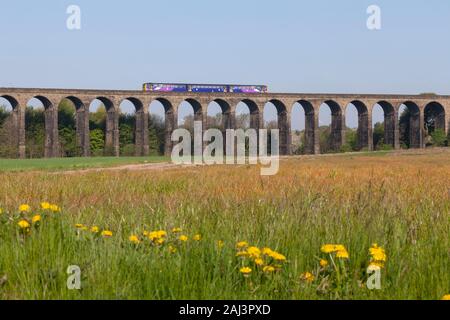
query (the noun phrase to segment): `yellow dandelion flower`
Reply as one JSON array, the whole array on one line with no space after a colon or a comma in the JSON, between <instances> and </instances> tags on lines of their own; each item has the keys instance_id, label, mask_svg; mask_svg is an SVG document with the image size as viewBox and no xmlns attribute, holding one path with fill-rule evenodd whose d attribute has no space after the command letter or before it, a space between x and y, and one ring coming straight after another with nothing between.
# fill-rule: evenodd
<instances>
[{"instance_id":1,"label":"yellow dandelion flower","mask_svg":"<svg viewBox=\"0 0 450 320\"><path fill-rule=\"evenodd\" d=\"M243 275L248 275L252 273L252 269L248 267L244 267L240 269L240 273L245 274Z\"/></svg>"},{"instance_id":2,"label":"yellow dandelion flower","mask_svg":"<svg viewBox=\"0 0 450 320\"><path fill-rule=\"evenodd\" d=\"M27 204L23 204L19 206L19 211L22 213L27 213L31 211L31 207Z\"/></svg>"},{"instance_id":3,"label":"yellow dandelion flower","mask_svg":"<svg viewBox=\"0 0 450 320\"><path fill-rule=\"evenodd\" d=\"M30 224L29 222L25 220L22 220L18 222L18 226L22 229L28 229L30 228Z\"/></svg>"},{"instance_id":4,"label":"yellow dandelion flower","mask_svg":"<svg viewBox=\"0 0 450 320\"><path fill-rule=\"evenodd\" d=\"M387 256L384 249L376 244L373 244L371 248L369 250L370 255L372 256L372 260L377 261L384 262L387 260Z\"/></svg>"},{"instance_id":5,"label":"yellow dandelion flower","mask_svg":"<svg viewBox=\"0 0 450 320\"><path fill-rule=\"evenodd\" d=\"M248 243L245 241L240 241L242 242L238 242L236 246L238 249L242 249L248 247Z\"/></svg>"},{"instance_id":6,"label":"yellow dandelion flower","mask_svg":"<svg viewBox=\"0 0 450 320\"><path fill-rule=\"evenodd\" d=\"M83 224L75 224L75 226L77 229L81 229L85 227L84 226Z\"/></svg>"},{"instance_id":7,"label":"yellow dandelion flower","mask_svg":"<svg viewBox=\"0 0 450 320\"><path fill-rule=\"evenodd\" d=\"M269 248L263 248L262 251L263 254L269 256L270 256L275 252Z\"/></svg>"},{"instance_id":8,"label":"yellow dandelion flower","mask_svg":"<svg viewBox=\"0 0 450 320\"><path fill-rule=\"evenodd\" d=\"M224 247L224 241L220 240L217 242L218 249L219 248L220 249Z\"/></svg>"},{"instance_id":9,"label":"yellow dandelion flower","mask_svg":"<svg viewBox=\"0 0 450 320\"><path fill-rule=\"evenodd\" d=\"M347 259L349 258L349 254L347 250L343 249L345 250L341 250L337 251L336 256L337 258L342 259Z\"/></svg>"},{"instance_id":10,"label":"yellow dandelion flower","mask_svg":"<svg viewBox=\"0 0 450 320\"><path fill-rule=\"evenodd\" d=\"M241 251L237 253L236 256L237 257L248 257L249 255L250 254L246 251Z\"/></svg>"},{"instance_id":11,"label":"yellow dandelion flower","mask_svg":"<svg viewBox=\"0 0 450 320\"><path fill-rule=\"evenodd\" d=\"M264 260L260 258L258 258L254 260L255 264L258 266L263 266L264 264Z\"/></svg>"},{"instance_id":12,"label":"yellow dandelion flower","mask_svg":"<svg viewBox=\"0 0 450 320\"><path fill-rule=\"evenodd\" d=\"M95 226L91 227L90 231L93 233L99 233L100 231L99 227Z\"/></svg>"},{"instance_id":13,"label":"yellow dandelion flower","mask_svg":"<svg viewBox=\"0 0 450 320\"><path fill-rule=\"evenodd\" d=\"M173 228L172 231L172 233L181 233L182 232L182 228Z\"/></svg>"},{"instance_id":14,"label":"yellow dandelion flower","mask_svg":"<svg viewBox=\"0 0 450 320\"><path fill-rule=\"evenodd\" d=\"M259 248L252 246L254 247L249 247L247 250L248 255L252 258L259 258L261 254L261 250Z\"/></svg>"},{"instance_id":15,"label":"yellow dandelion flower","mask_svg":"<svg viewBox=\"0 0 450 320\"><path fill-rule=\"evenodd\" d=\"M183 242L186 242L190 239L185 235L181 235L178 239Z\"/></svg>"},{"instance_id":16,"label":"yellow dandelion flower","mask_svg":"<svg viewBox=\"0 0 450 320\"><path fill-rule=\"evenodd\" d=\"M321 259L319 263L322 268L323 268L327 267L329 263L328 262L327 260Z\"/></svg>"},{"instance_id":17,"label":"yellow dandelion flower","mask_svg":"<svg viewBox=\"0 0 450 320\"><path fill-rule=\"evenodd\" d=\"M315 276L310 272L306 272L301 275L301 279L307 282L311 283L315 280Z\"/></svg>"},{"instance_id":18,"label":"yellow dandelion flower","mask_svg":"<svg viewBox=\"0 0 450 320\"><path fill-rule=\"evenodd\" d=\"M113 232L108 230L103 230L105 231L102 231L101 235L106 238L112 237L113 236Z\"/></svg>"},{"instance_id":19,"label":"yellow dandelion flower","mask_svg":"<svg viewBox=\"0 0 450 320\"><path fill-rule=\"evenodd\" d=\"M131 235L129 238L129 240L131 243L136 245L140 243L141 242L138 236L136 235Z\"/></svg>"},{"instance_id":20,"label":"yellow dandelion flower","mask_svg":"<svg viewBox=\"0 0 450 320\"><path fill-rule=\"evenodd\" d=\"M275 270L275 267L271 266L266 266L263 268L263 272L266 273L271 273L275 272L276 268Z\"/></svg>"},{"instance_id":21,"label":"yellow dandelion flower","mask_svg":"<svg viewBox=\"0 0 450 320\"><path fill-rule=\"evenodd\" d=\"M35 215L34 217L33 215L32 222L34 224L36 224L40 222L42 218L41 215Z\"/></svg>"},{"instance_id":22,"label":"yellow dandelion flower","mask_svg":"<svg viewBox=\"0 0 450 320\"><path fill-rule=\"evenodd\" d=\"M164 238L160 238L158 239L154 242L158 245L163 245L165 243L165 239Z\"/></svg>"},{"instance_id":23,"label":"yellow dandelion flower","mask_svg":"<svg viewBox=\"0 0 450 320\"><path fill-rule=\"evenodd\" d=\"M177 248L171 245L169 247L169 251L172 255L173 254L177 252Z\"/></svg>"},{"instance_id":24,"label":"yellow dandelion flower","mask_svg":"<svg viewBox=\"0 0 450 320\"><path fill-rule=\"evenodd\" d=\"M346 251L346 250L345 246L338 244L326 244L321 247L321 251L328 254L335 253L341 251Z\"/></svg>"},{"instance_id":25,"label":"yellow dandelion flower","mask_svg":"<svg viewBox=\"0 0 450 320\"><path fill-rule=\"evenodd\" d=\"M450 301L450 294L446 294L448 295L444 295L441 300Z\"/></svg>"},{"instance_id":26,"label":"yellow dandelion flower","mask_svg":"<svg viewBox=\"0 0 450 320\"><path fill-rule=\"evenodd\" d=\"M54 213L62 211L61 210L59 206L52 204L52 206L51 204L49 208L50 210L51 211Z\"/></svg>"},{"instance_id":27,"label":"yellow dandelion flower","mask_svg":"<svg viewBox=\"0 0 450 320\"><path fill-rule=\"evenodd\" d=\"M51 206L52 205L48 202L42 202L41 205L41 209L45 210L49 210Z\"/></svg>"},{"instance_id":28,"label":"yellow dandelion flower","mask_svg":"<svg viewBox=\"0 0 450 320\"><path fill-rule=\"evenodd\" d=\"M200 234L198 234L193 237L194 241L201 241L202 237Z\"/></svg>"}]
</instances>

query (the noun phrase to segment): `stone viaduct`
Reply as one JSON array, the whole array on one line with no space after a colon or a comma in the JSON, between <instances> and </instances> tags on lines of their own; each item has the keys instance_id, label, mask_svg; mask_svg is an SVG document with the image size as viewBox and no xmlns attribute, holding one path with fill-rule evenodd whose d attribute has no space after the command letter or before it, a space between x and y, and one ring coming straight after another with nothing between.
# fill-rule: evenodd
<instances>
[{"instance_id":1,"label":"stone viaduct","mask_svg":"<svg viewBox=\"0 0 450 320\"><path fill-rule=\"evenodd\" d=\"M105 139L105 147L110 147L115 155L119 156L119 107L122 101L127 100L133 104L136 110L135 141L137 155L147 155L149 151L148 137L149 107L154 100L159 101L165 108L166 138L166 155L170 155L172 146L171 133L177 126L178 108L182 102L187 101L193 106L195 120L204 122L203 128L207 128L207 106L214 101L221 107L223 126L226 129L234 128L236 107L241 102L245 103L250 111L250 127L256 129L263 127L263 108L269 101L276 107L278 114L278 127L280 131L280 153L288 156L291 152L291 114L294 105L299 102L305 112L306 152L310 154L320 154L319 137L319 109L322 104L328 105L332 113L331 132L331 145L336 151L345 143L345 112L348 105L353 104L358 112L358 144L361 149L373 150L372 113L375 105L380 105L384 111L385 143L391 145L396 149L400 148L398 114L401 105L406 105L411 114L410 121L410 144L412 148L424 148L425 118L426 113L431 111L435 118L435 126L444 130L448 135L450 124L450 96L442 96L430 94L418 95L327 94L289 94L275 93L253 94L218 93L175 93L109 90L34 89L28 88L0 88L0 96L9 101L13 109L11 114L12 128L11 137L17 147L19 158L25 158L25 110L29 100L35 98L41 101L45 109L45 157L56 157L60 155L58 133L58 105L64 99L70 100L76 108L76 120L77 142L84 156L90 156L89 119L89 106L93 100L98 99L105 105L107 112Z\"/></svg>"}]
</instances>

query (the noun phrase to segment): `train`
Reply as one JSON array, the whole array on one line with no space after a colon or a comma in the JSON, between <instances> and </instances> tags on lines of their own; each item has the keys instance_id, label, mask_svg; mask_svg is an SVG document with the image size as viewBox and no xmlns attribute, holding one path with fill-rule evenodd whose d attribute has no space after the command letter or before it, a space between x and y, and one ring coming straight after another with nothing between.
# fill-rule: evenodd
<instances>
[{"instance_id":1,"label":"train","mask_svg":"<svg viewBox=\"0 0 450 320\"><path fill-rule=\"evenodd\" d=\"M208 93L268 93L268 86L264 85L234 85L212 84L191 84L169 83L145 83L143 86L143 90L146 92L185 92Z\"/></svg>"}]
</instances>

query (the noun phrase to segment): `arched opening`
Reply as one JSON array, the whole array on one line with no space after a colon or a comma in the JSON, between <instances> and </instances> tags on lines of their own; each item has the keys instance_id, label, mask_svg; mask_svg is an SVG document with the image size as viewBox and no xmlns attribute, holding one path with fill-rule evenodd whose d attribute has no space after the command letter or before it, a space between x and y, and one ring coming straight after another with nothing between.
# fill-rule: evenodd
<instances>
[{"instance_id":1,"label":"arched opening","mask_svg":"<svg viewBox=\"0 0 450 320\"><path fill-rule=\"evenodd\" d=\"M265 127L268 131L267 151L271 151L271 129L279 129L279 151L280 155L287 155L291 153L290 134L290 127L289 122L287 118L287 110L285 105L281 101L277 100L270 100L264 107L264 114L263 116Z\"/></svg>"},{"instance_id":2,"label":"arched opening","mask_svg":"<svg viewBox=\"0 0 450 320\"><path fill-rule=\"evenodd\" d=\"M371 149L371 129L372 129L369 125L369 115L367 106L361 101L356 100L348 104L346 108L345 118L346 120L346 127L345 140L346 142L344 148L347 151L356 151L367 150Z\"/></svg>"},{"instance_id":3,"label":"arched opening","mask_svg":"<svg viewBox=\"0 0 450 320\"><path fill-rule=\"evenodd\" d=\"M227 143L226 130L231 129L235 129L235 116L231 114L231 107L227 101L220 99L216 99L209 104L207 108L207 128L213 128L222 131L222 133L224 148L223 152L226 154L226 145Z\"/></svg>"},{"instance_id":4,"label":"arched opening","mask_svg":"<svg viewBox=\"0 0 450 320\"><path fill-rule=\"evenodd\" d=\"M145 126L147 125L144 116L144 110L142 102L138 99L130 97L123 100L119 105L119 147L121 156L141 156L147 153L146 146L146 138L144 138L144 134L146 134Z\"/></svg>"},{"instance_id":5,"label":"arched opening","mask_svg":"<svg viewBox=\"0 0 450 320\"><path fill-rule=\"evenodd\" d=\"M114 146L114 141L115 137L118 133L118 128L116 128L116 114L113 103L109 99L102 97L98 97L92 101L89 107L89 118L90 140L90 152L92 156L110 156L117 155L117 151Z\"/></svg>"},{"instance_id":6,"label":"arched opening","mask_svg":"<svg viewBox=\"0 0 450 320\"><path fill-rule=\"evenodd\" d=\"M292 111L291 119L292 143L292 152L295 154L314 154L318 152L315 147L315 141L316 127L315 114L313 106L310 102L304 100L300 100L294 104Z\"/></svg>"},{"instance_id":7,"label":"arched opening","mask_svg":"<svg viewBox=\"0 0 450 320\"><path fill-rule=\"evenodd\" d=\"M332 100L328 100L323 103L320 107L319 121L320 139L320 147L321 153L340 152L345 142L345 117L341 107L338 103Z\"/></svg>"},{"instance_id":8,"label":"arched opening","mask_svg":"<svg viewBox=\"0 0 450 320\"><path fill-rule=\"evenodd\" d=\"M373 106L372 114L373 134L373 142L374 150L390 150L395 148L395 125L397 120L395 114L395 110L393 106L389 102L385 101L380 101Z\"/></svg>"},{"instance_id":9,"label":"arched opening","mask_svg":"<svg viewBox=\"0 0 450 320\"><path fill-rule=\"evenodd\" d=\"M57 117L58 115L54 107L48 98L41 96L36 96L28 101L25 115L26 157L29 158L55 157L59 156L58 127Z\"/></svg>"},{"instance_id":10,"label":"arched opening","mask_svg":"<svg viewBox=\"0 0 450 320\"><path fill-rule=\"evenodd\" d=\"M17 129L18 124L18 120L16 109L18 107L18 103L13 97L9 96L0 96L0 158L16 158L18 155L18 143L19 139L18 135L19 133Z\"/></svg>"},{"instance_id":11,"label":"arched opening","mask_svg":"<svg viewBox=\"0 0 450 320\"><path fill-rule=\"evenodd\" d=\"M83 149L82 149L80 132L78 131L77 114L78 110L83 107L82 101L75 97L67 97L60 102L58 106L58 120L59 142L60 157L80 157L83 153Z\"/></svg>"},{"instance_id":12,"label":"arched opening","mask_svg":"<svg viewBox=\"0 0 450 320\"><path fill-rule=\"evenodd\" d=\"M152 101L149 107L148 136L149 146L149 154L152 156L157 156L164 155L165 150L166 128L166 108L162 102L158 100L154 100L156 101ZM169 104L166 100L166 106L168 103L169 106L167 110L171 110L170 102Z\"/></svg>"},{"instance_id":13,"label":"arched opening","mask_svg":"<svg viewBox=\"0 0 450 320\"><path fill-rule=\"evenodd\" d=\"M191 149L193 153L200 148L203 153L203 133L207 128L206 117L203 117L203 112L201 104L197 100L193 99L187 99L181 103L178 108L178 127L183 128L187 130L191 133L192 142ZM201 141L196 139L194 130L196 122L201 122L202 126L201 136L197 139L201 139ZM198 143L198 145L195 144Z\"/></svg>"},{"instance_id":14,"label":"arched opening","mask_svg":"<svg viewBox=\"0 0 450 320\"><path fill-rule=\"evenodd\" d=\"M423 142L422 139L422 129L420 123L420 111L419 107L415 103L411 101L407 101L399 107L399 128L400 144L402 148L421 148Z\"/></svg>"},{"instance_id":15,"label":"arched opening","mask_svg":"<svg viewBox=\"0 0 450 320\"><path fill-rule=\"evenodd\" d=\"M157 142L154 143L159 143L159 151L162 149L165 156L170 156L172 152L173 144L171 139L172 133L177 127L178 123L178 114L175 112L171 102L164 98L157 98L151 102L149 116L150 116L149 127L149 140L152 141L152 139ZM159 129L160 124L159 121L164 121L163 126L163 132L160 132ZM153 131L156 135L156 139L153 135ZM151 128L154 126L154 130Z\"/></svg>"},{"instance_id":16,"label":"arched opening","mask_svg":"<svg viewBox=\"0 0 450 320\"><path fill-rule=\"evenodd\" d=\"M424 117L425 141L426 146L431 146L442 147L448 145L448 141L445 130L445 109L440 103L436 102L431 102L427 104L424 110Z\"/></svg>"}]
</instances>

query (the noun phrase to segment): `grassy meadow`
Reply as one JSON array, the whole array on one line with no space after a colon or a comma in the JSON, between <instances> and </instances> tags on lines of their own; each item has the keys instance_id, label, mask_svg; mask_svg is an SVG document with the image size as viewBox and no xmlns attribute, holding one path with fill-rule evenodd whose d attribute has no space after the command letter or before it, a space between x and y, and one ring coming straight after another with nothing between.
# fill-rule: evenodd
<instances>
[{"instance_id":1,"label":"grassy meadow","mask_svg":"<svg viewBox=\"0 0 450 320\"><path fill-rule=\"evenodd\" d=\"M0 172L0 299L423 299L438 300L450 293L450 151L434 153L338 155L319 157L302 157L282 160L279 174L272 177L261 177L257 166L219 166L182 168L163 171L123 171L87 172L74 175L60 171ZM369 290L365 284L368 277L366 270L371 263L381 270L381 290ZM73 264L81 268L81 290L68 290L67 285L67 268ZM48 202L59 207L50 207L40 202Z\"/></svg>"}]
</instances>

